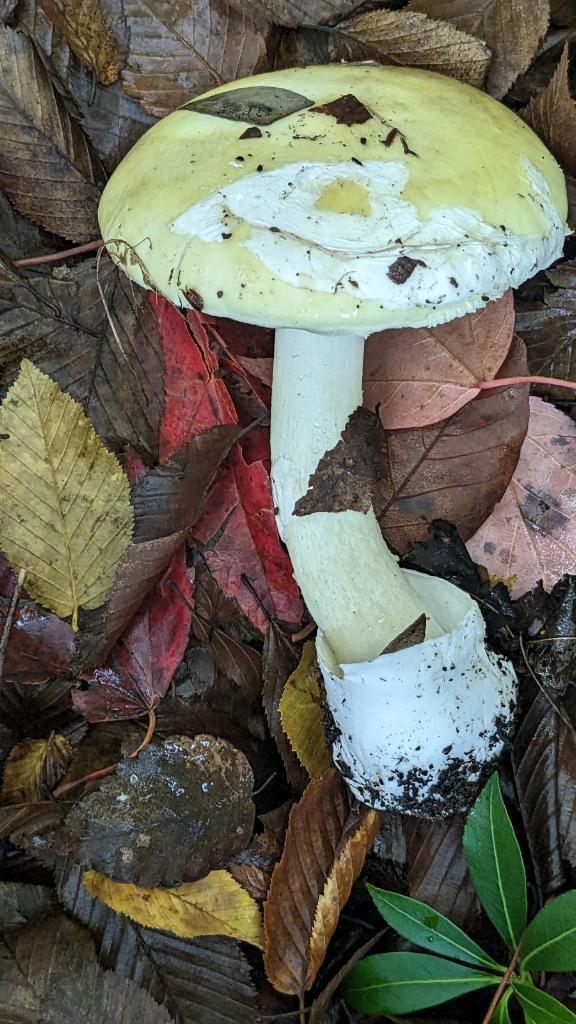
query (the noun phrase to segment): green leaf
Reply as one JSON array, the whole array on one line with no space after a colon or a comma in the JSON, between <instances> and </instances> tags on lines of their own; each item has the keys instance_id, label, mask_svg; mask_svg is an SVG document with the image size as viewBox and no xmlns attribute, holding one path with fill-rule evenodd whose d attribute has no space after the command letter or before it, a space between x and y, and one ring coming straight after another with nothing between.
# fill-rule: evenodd
<instances>
[{"instance_id":1,"label":"green leaf","mask_svg":"<svg viewBox=\"0 0 576 1024\"><path fill-rule=\"evenodd\" d=\"M541 909L531 922L523 936L520 958L520 962L525 969L532 971L548 971L559 972L576 970L576 889L557 897Z\"/></svg>"},{"instance_id":2,"label":"green leaf","mask_svg":"<svg viewBox=\"0 0 576 1024\"><path fill-rule=\"evenodd\" d=\"M513 982L513 990L525 1014L527 1024L576 1024L576 1015L551 996L531 985L520 982Z\"/></svg>"},{"instance_id":3,"label":"green leaf","mask_svg":"<svg viewBox=\"0 0 576 1024\"><path fill-rule=\"evenodd\" d=\"M425 903L400 894L380 889L368 883L367 887L378 911L384 919L396 932L416 945L421 946L431 953L446 956L461 962L504 973L504 968L499 965L459 928L447 918Z\"/></svg>"},{"instance_id":4,"label":"green leaf","mask_svg":"<svg viewBox=\"0 0 576 1024\"><path fill-rule=\"evenodd\" d=\"M511 1020L509 1012L509 1004L512 994L512 989L508 988L504 993L491 1018L490 1024L511 1024Z\"/></svg>"},{"instance_id":5,"label":"green leaf","mask_svg":"<svg viewBox=\"0 0 576 1024\"><path fill-rule=\"evenodd\" d=\"M343 986L344 997L353 1008L366 1013L405 1013L427 1008L479 989L498 985L498 976L486 974L474 968L436 957L418 953L385 953L367 957L352 969Z\"/></svg>"},{"instance_id":6,"label":"green leaf","mask_svg":"<svg viewBox=\"0 0 576 1024\"><path fill-rule=\"evenodd\" d=\"M481 904L492 923L511 950L516 948L526 927L527 911L526 876L520 848L502 798L498 777L495 772L477 799L466 821L463 840L465 858Z\"/></svg>"}]
</instances>

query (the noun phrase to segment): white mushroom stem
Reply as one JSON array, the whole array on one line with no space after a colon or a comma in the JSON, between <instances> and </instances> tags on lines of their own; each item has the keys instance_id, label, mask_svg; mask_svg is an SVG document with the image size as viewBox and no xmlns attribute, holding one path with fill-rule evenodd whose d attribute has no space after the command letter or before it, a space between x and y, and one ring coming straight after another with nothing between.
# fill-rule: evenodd
<instances>
[{"instance_id":1,"label":"white mushroom stem","mask_svg":"<svg viewBox=\"0 0 576 1024\"><path fill-rule=\"evenodd\" d=\"M408 582L386 544L373 511L316 512L302 516L293 515L295 504L309 489L309 480L325 453L336 446L351 414L362 404L363 337L351 334L325 335L291 329L276 330L271 423L272 481L280 531L288 548L297 581L307 605L339 664L369 661L379 656L389 643L425 612L427 619L426 638L441 636L443 631L424 602Z\"/></svg>"}]
</instances>

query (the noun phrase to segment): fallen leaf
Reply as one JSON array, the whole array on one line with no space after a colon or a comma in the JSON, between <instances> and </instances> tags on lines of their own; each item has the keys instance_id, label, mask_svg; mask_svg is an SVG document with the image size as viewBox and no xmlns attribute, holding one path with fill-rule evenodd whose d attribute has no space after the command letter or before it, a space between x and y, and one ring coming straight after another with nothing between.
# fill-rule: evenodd
<instances>
[{"instance_id":1,"label":"fallen leaf","mask_svg":"<svg viewBox=\"0 0 576 1024\"><path fill-rule=\"evenodd\" d=\"M206 499L201 517L194 523L192 536L205 545L204 556L209 569L226 596L234 598L242 611L261 632L266 632L269 620L263 608L272 616L284 622L298 624L302 616L302 606L289 559L278 537L270 479L268 443L261 427L256 442L252 439L256 456L252 459L250 449L241 442L233 448L227 464L220 471ZM213 546L208 543L216 534L218 538Z\"/></svg>"},{"instance_id":2,"label":"fallen leaf","mask_svg":"<svg viewBox=\"0 0 576 1024\"><path fill-rule=\"evenodd\" d=\"M48 236L36 225L18 213L5 194L0 191L0 236L2 240L2 253L11 260L50 251L50 244Z\"/></svg>"},{"instance_id":3,"label":"fallen leaf","mask_svg":"<svg viewBox=\"0 0 576 1024\"><path fill-rule=\"evenodd\" d=\"M41 7L56 27L64 36L71 49L85 66L96 74L102 84L108 86L112 84L118 79L121 65L117 45L110 24L104 15L99 0L40 0Z\"/></svg>"},{"instance_id":4,"label":"fallen leaf","mask_svg":"<svg viewBox=\"0 0 576 1024\"><path fill-rule=\"evenodd\" d=\"M551 698L564 695L574 679L576 670L576 576L566 574L556 583L551 593L547 596L542 588L538 588L538 596L542 599L540 607L528 625L527 633L530 638L526 645L526 655L533 670ZM530 600L530 592L525 599Z\"/></svg>"},{"instance_id":5,"label":"fallen leaf","mask_svg":"<svg viewBox=\"0 0 576 1024\"><path fill-rule=\"evenodd\" d=\"M472 932L479 927L481 912L463 855L462 842L464 819L462 815L455 815L441 821L427 821L423 819L404 818L403 828L407 849L406 853L408 872L408 892L411 897L428 904L458 925Z\"/></svg>"},{"instance_id":6,"label":"fallen leaf","mask_svg":"<svg viewBox=\"0 0 576 1024\"><path fill-rule=\"evenodd\" d=\"M108 667L96 670L88 683L88 690L72 692L72 704L91 722L140 716L155 709L165 694L184 655L190 631L192 590L186 568L186 550L183 544L176 553L161 580L143 603L124 634L111 653Z\"/></svg>"},{"instance_id":7,"label":"fallen leaf","mask_svg":"<svg viewBox=\"0 0 576 1024\"><path fill-rule=\"evenodd\" d=\"M70 743L64 736L52 733L47 739L28 739L16 745L10 753L3 767L3 778L0 796L4 803L15 804L27 801L40 801L46 798L65 773L73 756L73 749Z\"/></svg>"},{"instance_id":8,"label":"fallen leaf","mask_svg":"<svg viewBox=\"0 0 576 1024\"><path fill-rule=\"evenodd\" d=\"M70 738L75 728L81 721L71 706L70 693L72 682L70 678L63 677L32 686L16 682L10 683L4 681L0 690L0 720L15 732L19 739L32 738L43 738L52 730L63 734Z\"/></svg>"},{"instance_id":9,"label":"fallen leaf","mask_svg":"<svg viewBox=\"0 0 576 1024\"><path fill-rule=\"evenodd\" d=\"M54 891L44 886L13 882L1 882L0 887L0 920L2 927L2 931L20 927L31 921L51 916L58 911L58 904Z\"/></svg>"},{"instance_id":10,"label":"fallen leaf","mask_svg":"<svg viewBox=\"0 0 576 1024\"><path fill-rule=\"evenodd\" d=\"M385 452L388 473L377 486L374 495L374 505L385 539L396 552L405 553L413 542L426 538L428 525L436 518L445 518L454 523L466 540L481 526L505 491L515 469L528 424L528 385L485 391L449 419L437 425L411 430L387 431ZM526 361L523 345L517 338L500 372L503 377L526 374Z\"/></svg>"},{"instance_id":11,"label":"fallen leaf","mask_svg":"<svg viewBox=\"0 0 576 1024\"><path fill-rule=\"evenodd\" d=\"M292 750L290 743L282 728L279 709L281 697L287 680L297 667L298 657L295 647L279 627L272 623L269 627L264 640L262 671L262 700L269 729L281 756L289 783L295 790L302 791L308 782L307 774Z\"/></svg>"},{"instance_id":12,"label":"fallen leaf","mask_svg":"<svg viewBox=\"0 0 576 1024\"><path fill-rule=\"evenodd\" d=\"M520 114L526 122L545 143L554 155L567 174L576 175L576 104L570 93L568 75L568 44L565 44L560 61L548 86L530 101Z\"/></svg>"},{"instance_id":13,"label":"fallen leaf","mask_svg":"<svg viewBox=\"0 0 576 1024\"><path fill-rule=\"evenodd\" d=\"M64 832L77 863L107 874L116 880L150 886L177 884L184 879L194 879L222 866L248 843L252 831L254 808L252 801L253 775L246 758L228 742L201 734L194 737L173 737L159 746L151 746L142 751L137 760L127 759L119 763L115 775L105 780L98 791L85 796L65 819Z\"/></svg>"},{"instance_id":14,"label":"fallen leaf","mask_svg":"<svg viewBox=\"0 0 576 1024\"><path fill-rule=\"evenodd\" d=\"M331 759L326 743L324 731L323 687L316 657L315 643L309 640L304 645L299 665L286 682L279 705L280 721L292 748L307 771L311 778L319 778L331 769Z\"/></svg>"},{"instance_id":15,"label":"fallen leaf","mask_svg":"<svg viewBox=\"0 0 576 1024\"><path fill-rule=\"evenodd\" d=\"M561 576L573 569L576 559L576 507L575 498L576 426L572 420L559 410L537 398L531 398L529 427L512 480L505 493L488 518L468 542L467 547L473 559L488 570L492 578L505 580L513 597L518 597L535 587L540 579L548 592Z\"/></svg>"},{"instance_id":16,"label":"fallen leaf","mask_svg":"<svg viewBox=\"0 0 576 1024\"><path fill-rule=\"evenodd\" d=\"M256 994L248 962L237 941L225 936L200 937L193 940L179 938L167 932L145 928L90 895L82 882L82 872L77 866L68 863L58 882L59 896L67 912L89 928L94 938L102 966L134 981L160 1003L164 1004L173 1017L184 1024L254 1024Z\"/></svg>"},{"instance_id":17,"label":"fallen leaf","mask_svg":"<svg viewBox=\"0 0 576 1024\"><path fill-rule=\"evenodd\" d=\"M423 427L447 419L480 393L476 383L492 380L497 375L508 355L514 337L514 307L513 294L510 290L502 299L489 303L480 310L435 328L424 328L392 330L371 335L366 344L363 375L364 403L367 407L378 410L383 426L388 429Z\"/></svg>"},{"instance_id":18,"label":"fallen leaf","mask_svg":"<svg viewBox=\"0 0 576 1024\"><path fill-rule=\"evenodd\" d=\"M386 928L372 936L364 943L355 949L344 965L330 980L316 997L309 1008L308 1024L325 1024L330 1007L335 994L355 964L365 956L385 936Z\"/></svg>"},{"instance_id":19,"label":"fallen leaf","mask_svg":"<svg viewBox=\"0 0 576 1024\"><path fill-rule=\"evenodd\" d=\"M0 116L4 125L11 125L9 135L5 139L0 160L0 183L18 210L48 230L77 242L87 241L98 236L96 213L99 194L97 185L103 178L102 168L79 127L52 83L29 38L5 26L0 26Z\"/></svg>"},{"instance_id":20,"label":"fallen leaf","mask_svg":"<svg viewBox=\"0 0 576 1024\"><path fill-rule=\"evenodd\" d=\"M0 445L0 483L4 490L4 505L0 509L0 545L14 567L26 570L26 588L33 597L62 617L72 614L72 626L76 629L79 606L95 608L105 600L132 534L133 512L129 501L128 482L116 459L101 443L79 405L61 391L51 379L24 359L20 374L0 407L0 433L7 435Z\"/></svg>"},{"instance_id":21,"label":"fallen leaf","mask_svg":"<svg viewBox=\"0 0 576 1024\"><path fill-rule=\"evenodd\" d=\"M251 21L228 4L227 0L186 0L175 7L169 0L124 0L124 9L130 36L129 50L126 65L122 73L122 83L128 94L138 98L146 111L157 116L163 116L190 100L194 96L228 81L247 76L266 69L266 49L264 37Z\"/></svg>"},{"instance_id":22,"label":"fallen leaf","mask_svg":"<svg viewBox=\"0 0 576 1024\"><path fill-rule=\"evenodd\" d=\"M377 831L379 814L371 810L351 811L351 797L341 776L334 770L322 778L311 782L300 801L291 811L283 855L275 868L264 912L265 947L264 961L267 978L278 991L301 997L312 985L325 956L327 947L336 927L340 913L361 870Z\"/></svg>"},{"instance_id":23,"label":"fallen leaf","mask_svg":"<svg viewBox=\"0 0 576 1024\"><path fill-rule=\"evenodd\" d=\"M542 903L572 883L576 869L576 737L560 701L557 709L545 694L538 693L529 707L514 738L512 756L516 789L537 882L540 899Z\"/></svg>"},{"instance_id":24,"label":"fallen leaf","mask_svg":"<svg viewBox=\"0 0 576 1024\"><path fill-rule=\"evenodd\" d=\"M490 59L490 53L486 45L461 28L410 10L378 10L366 12L340 24L329 35L330 60L375 60L383 64L407 65L445 74L479 87L483 84Z\"/></svg>"},{"instance_id":25,"label":"fallen leaf","mask_svg":"<svg viewBox=\"0 0 576 1024\"><path fill-rule=\"evenodd\" d=\"M263 17L275 24L293 28L303 24L307 25L332 23L349 14L358 6L358 0L310 0L305 7L296 0L233 0L233 5L241 11L248 14L255 19Z\"/></svg>"},{"instance_id":26,"label":"fallen leaf","mask_svg":"<svg viewBox=\"0 0 576 1024\"><path fill-rule=\"evenodd\" d=\"M282 846L277 837L269 828L264 832L254 835L250 845L228 863L227 869L230 873L257 902L263 902L266 898L270 883L273 869L282 852Z\"/></svg>"},{"instance_id":27,"label":"fallen leaf","mask_svg":"<svg viewBox=\"0 0 576 1024\"><path fill-rule=\"evenodd\" d=\"M46 800L35 802L28 801L20 804L0 806L0 838L27 836L37 837L46 834L51 834L58 825L63 821L72 804L62 801Z\"/></svg>"},{"instance_id":28,"label":"fallen leaf","mask_svg":"<svg viewBox=\"0 0 576 1024\"><path fill-rule=\"evenodd\" d=\"M545 277L549 283L555 286L554 290L545 288L543 302L519 301L517 305L517 328L527 347L530 374L576 381L576 349L574 343L576 339L576 261L565 261L546 273ZM544 389L539 387L552 397L566 397L566 390L548 386Z\"/></svg>"},{"instance_id":29,"label":"fallen leaf","mask_svg":"<svg viewBox=\"0 0 576 1024\"><path fill-rule=\"evenodd\" d=\"M486 86L488 91L497 98L502 98L519 75L528 68L547 29L549 18L549 0L533 0L527 5L524 0L444 0L411 0L410 8L447 21L487 43L492 55Z\"/></svg>"},{"instance_id":30,"label":"fallen leaf","mask_svg":"<svg viewBox=\"0 0 576 1024\"><path fill-rule=\"evenodd\" d=\"M4 680L26 684L37 684L46 682L50 677L65 673L69 668L75 650L74 633L69 624L52 614L21 600L17 607L9 636L2 676ZM2 629L9 604L8 600L0 599L0 633Z\"/></svg>"},{"instance_id":31,"label":"fallen leaf","mask_svg":"<svg viewBox=\"0 0 576 1024\"><path fill-rule=\"evenodd\" d=\"M126 883L118 883L95 871L85 872L82 882L90 895L96 897L110 907L148 928L160 929L182 937L195 937L201 935L226 935L262 947L262 924L258 906L226 870L213 871L197 881L169 889L164 888L145 889Z\"/></svg>"}]
</instances>

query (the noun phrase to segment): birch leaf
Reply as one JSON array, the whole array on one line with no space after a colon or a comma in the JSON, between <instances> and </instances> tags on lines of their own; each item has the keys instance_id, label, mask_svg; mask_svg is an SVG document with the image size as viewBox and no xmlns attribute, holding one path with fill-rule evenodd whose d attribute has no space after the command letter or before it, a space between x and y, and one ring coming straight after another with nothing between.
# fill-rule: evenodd
<instances>
[{"instance_id":1,"label":"birch leaf","mask_svg":"<svg viewBox=\"0 0 576 1024\"><path fill-rule=\"evenodd\" d=\"M282 726L294 751L312 778L318 778L330 770L331 760L326 744L323 725L322 687L315 652L315 643L309 640L304 646L299 665L287 680L279 706L279 710Z\"/></svg>"},{"instance_id":2,"label":"birch leaf","mask_svg":"<svg viewBox=\"0 0 576 1024\"><path fill-rule=\"evenodd\" d=\"M54 25L64 36L70 48L84 65L96 74L101 84L109 86L118 79L120 71L120 62L117 45L110 25L103 13L99 0L40 0L40 5Z\"/></svg>"},{"instance_id":3,"label":"birch leaf","mask_svg":"<svg viewBox=\"0 0 576 1024\"><path fill-rule=\"evenodd\" d=\"M117 460L102 444L80 406L28 360L23 360L19 377L10 389L0 409L0 547L14 567L26 570L26 589L33 598L62 617L72 615L72 626L76 628L79 607L95 608L102 604L113 583L118 566L130 542L133 526L133 512L129 499L129 483Z\"/></svg>"},{"instance_id":4,"label":"birch leaf","mask_svg":"<svg viewBox=\"0 0 576 1024\"><path fill-rule=\"evenodd\" d=\"M263 942L260 910L257 903L227 871L217 870L192 883L186 883L173 888L141 888L129 883L118 883L95 871L86 872L83 877L83 884L91 896L100 900L113 910L123 914L145 927L167 931L184 939L205 935L225 935L261 947Z\"/></svg>"}]
</instances>

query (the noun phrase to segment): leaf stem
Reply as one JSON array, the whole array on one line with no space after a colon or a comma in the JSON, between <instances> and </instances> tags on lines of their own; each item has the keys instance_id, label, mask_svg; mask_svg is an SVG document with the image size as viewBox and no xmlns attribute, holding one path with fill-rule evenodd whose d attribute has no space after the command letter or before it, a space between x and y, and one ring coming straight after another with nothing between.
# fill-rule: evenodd
<instances>
[{"instance_id":1,"label":"leaf stem","mask_svg":"<svg viewBox=\"0 0 576 1024\"><path fill-rule=\"evenodd\" d=\"M72 256L78 255L95 250L104 245L102 238L97 240L54 253L38 256L25 258L12 261L12 266L21 267L57 262Z\"/></svg>"},{"instance_id":2,"label":"leaf stem","mask_svg":"<svg viewBox=\"0 0 576 1024\"><path fill-rule=\"evenodd\" d=\"M291 642L296 643L307 638L317 627L315 621L311 620L310 622L306 624L303 628L296 632L291 635Z\"/></svg>"},{"instance_id":3,"label":"leaf stem","mask_svg":"<svg viewBox=\"0 0 576 1024\"><path fill-rule=\"evenodd\" d=\"M539 376L516 376L518 377L498 378L488 381L478 381L473 387L483 390L494 388L513 386L527 384L543 384L571 389L576 389L576 382L551 377Z\"/></svg>"},{"instance_id":4,"label":"leaf stem","mask_svg":"<svg viewBox=\"0 0 576 1024\"><path fill-rule=\"evenodd\" d=\"M521 945L521 941L515 949L510 962L495 992L484 1017L481 1024L489 1024L494 1013L510 981L512 975L519 959Z\"/></svg>"},{"instance_id":5,"label":"leaf stem","mask_svg":"<svg viewBox=\"0 0 576 1024\"><path fill-rule=\"evenodd\" d=\"M67 793L85 783L105 777L115 772L119 762L113 764L86 774L78 779L67 783L61 784L54 789L52 793L53 797L57 798ZM156 713L154 709L148 709L148 724L146 733L141 743L127 756L130 758L135 758L149 745L154 734L157 718Z\"/></svg>"},{"instance_id":6,"label":"leaf stem","mask_svg":"<svg viewBox=\"0 0 576 1024\"><path fill-rule=\"evenodd\" d=\"M20 595L26 574L26 570L21 569L19 573L6 615L0 640L0 685L1 687L4 664L9 638Z\"/></svg>"},{"instance_id":7,"label":"leaf stem","mask_svg":"<svg viewBox=\"0 0 576 1024\"><path fill-rule=\"evenodd\" d=\"M299 1024L306 1024L306 1013L304 997L304 993L302 991L299 996Z\"/></svg>"}]
</instances>

